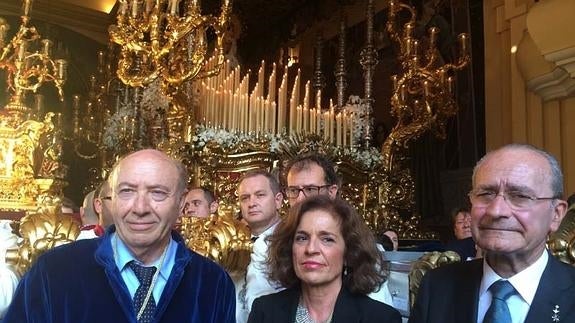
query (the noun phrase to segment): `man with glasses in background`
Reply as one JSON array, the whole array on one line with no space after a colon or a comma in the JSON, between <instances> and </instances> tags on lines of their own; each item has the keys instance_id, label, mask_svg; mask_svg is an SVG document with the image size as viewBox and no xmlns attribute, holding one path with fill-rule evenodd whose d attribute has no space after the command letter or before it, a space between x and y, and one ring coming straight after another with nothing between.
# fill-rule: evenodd
<instances>
[{"instance_id":1,"label":"man with glasses in background","mask_svg":"<svg viewBox=\"0 0 575 323\"><path fill-rule=\"evenodd\" d=\"M20 282L13 301L3 322L15 323L32 322L84 323L91 322L136 322L141 323L156 322L227 323L235 322L235 294L232 280L220 266L188 249L183 239L172 229L178 218L183 207L186 191L187 173L184 165L157 150L148 149L131 153L114 166L109 179L111 194L110 206L114 224L102 238L84 240L52 249L40 257Z\"/></svg>"},{"instance_id":2,"label":"man with glasses in background","mask_svg":"<svg viewBox=\"0 0 575 323\"><path fill-rule=\"evenodd\" d=\"M546 250L546 242L549 234L557 230L565 214L567 203L562 200L563 190L563 177L556 159L548 153L529 145L511 144L489 153L478 162L473 172L472 187L469 197L472 205L471 214L471 228L473 237L484 254L484 258L462 263L447 265L428 272L423 278L409 323L430 322L454 323L459 322L510 323L575 322L575 268L560 262Z\"/></svg>"},{"instance_id":3,"label":"man with glasses in background","mask_svg":"<svg viewBox=\"0 0 575 323\"><path fill-rule=\"evenodd\" d=\"M292 207L298 202L309 196L324 194L330 196L330 198L335 199L337 195L339 186L339 181L333 163L324 157L317 154L312 153L299 156L289 162L287 169L286 184L285 193L291 207Z\"/></svg>"}]
</instances>

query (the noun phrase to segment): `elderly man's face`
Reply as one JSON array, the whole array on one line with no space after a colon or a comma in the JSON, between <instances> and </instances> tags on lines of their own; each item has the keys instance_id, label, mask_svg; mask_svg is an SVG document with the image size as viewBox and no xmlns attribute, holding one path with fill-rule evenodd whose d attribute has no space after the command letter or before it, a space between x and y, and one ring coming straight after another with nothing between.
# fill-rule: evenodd
<instances>
[{"instance_id":1,"label":"elderly man's face","mask_svg":"<svg viewBox=\"0 0 575 323\"><path fill-rule=\"evenodd\" d=\"M333 200L337 194L337 185L328 185L325 181L325 175L323 169L317 164L313 163L298 171L292 169L288 172L287 179L287 185L286 192L290 206L292 206L306 198L307 196L319 194L324 194L329 195ZM299 189L296 196L291 197L289 190L293 190L294 192ZM311 191L310 188L316 190L311 193L305 193L306 191Z\"/></svg>"},{"instance_id":2,"label":"elderly man's face","mask_svg":"<svg viewBox=\"0 0 575 323\"><path fill-rule=\"evenodd\" d=\"M166 155L154 150L144 150L135 153L122 160L116 175L111 182L113 192L112 197L112 214L118 235L137 258L145 264L158 258L162 253L169 239L171 230L175 223L183 206L183 192L178 191L179 174L175 165Z\"/></svg>"},{"instance_id":3,"label":"elderly man's face","mask_svg":"<svg viewBox=\"0 0 575 323\"><path fill-rule=\"evenodd\" d=\"M477 171L474 180L472 194L491 194L499 194L487 205L472 201L471 215L472 219L471 227L474 239L478 246L488 254L496 254L514 258L524 263L533 263L543 252L548 234L557 230L565 212L566 202L559 200L533 200L529 207L518 207L509 202L510 196L522 198L526 196L531 197L552 197L553 193L550 184L551 172L547 160L535 152L523 149L506 149L494 153L486 159Z\"/></svg>"}]
</instances>

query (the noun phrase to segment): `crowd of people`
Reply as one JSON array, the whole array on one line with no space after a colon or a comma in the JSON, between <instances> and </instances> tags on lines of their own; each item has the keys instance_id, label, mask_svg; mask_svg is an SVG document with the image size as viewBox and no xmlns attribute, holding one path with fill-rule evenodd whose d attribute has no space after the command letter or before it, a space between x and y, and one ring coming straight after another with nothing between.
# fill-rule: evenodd
<instances>
[{"instance_id":1,"label":"crowd of people","mask_svg":"<svg viewBox=\"0 0 575 323\"><path fill-rule=\"evenodd\" d=\"M340 197L341 182L331 161L316 153L301 155L288 162L283 189L277 176L267 170L248 170L239 181L237 192L241 220L249 226L253 245L248 266L244 274L231 276L219 265L188 249L183 240L173 229L180 216L210 217L218 213L217 197L205 187L187 187L188 177L185 166L158 150L147 149L128 154L114 166L107 181L87 195L80 211L83 226L79 241L53 249L40 257L20 281L3 322L215 322L283 322L287 323L332 322L402 322L402 317L393 304L387 284L388 274L385 269L385 251L398 250L398 233L390 229L375 236L358 213ZM567 207L563 194L562 173L555 158L546 152L528 145L512 144L488 153L475 167L469 197L472 208L455 210L452 216L455 241L447 247L460 253L463 261L427 272L422 282L408 322L494 322L505 323L528 322L575 322L575 269L554 259L545 248L547 236L558 229ZM285 197L290 208L285 216L279 215Z\"/></svg>"}]
</instances>

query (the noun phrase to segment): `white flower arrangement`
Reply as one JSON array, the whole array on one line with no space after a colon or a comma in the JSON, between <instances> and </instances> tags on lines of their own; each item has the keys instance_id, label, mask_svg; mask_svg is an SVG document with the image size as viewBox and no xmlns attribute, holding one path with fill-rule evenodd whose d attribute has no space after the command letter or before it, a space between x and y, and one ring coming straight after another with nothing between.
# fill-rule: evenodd
<instances>
[{"instance_id":1,"label":"white flower arrangement","mask_svg":"<svg viewBox=\"0 0 575 323\"><path fill-rule=\"evenodd\" d=\"M129 138L130 134L130 122L135 118L134 103L128 99L129 95L135 95L140 89L124 87L124 90L126 95L114 114L106 122L102 139L102 143L106 149L114 149L121 145L123 141ZM143 121L151 122L157 114L159 109L166 111L169 107L169 98L165 96L161 89L161 84L158 78L149 85L142 91L139 110ZM142 132L140 135L144 135Z\"/></svg>"},{"instance_id":2,"label":"white flower arrangement","mask_svg":"<svg viewBox=\"0 0 575 323\"><path fill-rule=\"evenodd\" d=\"M353 135L353 139L354 143L357 143L366 130L366 125L371 124L372 121L370 116L372 112L368 104L366 104L365 100L358 96L350 95L347 103L342 109L350 114L352 119Z\"/></svg>"},{"instance_id":3,"label":"white flower arrangement","mask_svg":"<svg viewBox=\"0 0 575 323\"><path fill-rule=\"evenodd\" d=\"M227 130L204 126L205 125L198 125L194 136L192 137L191 142L195 150L202 150L211 142L227 150L232 150L238 148L241 143L254 142L254 136L250 134L231 132ZM381 154L377 148L364 149L345 147L334 147L334 152L336 156L346 157L358 163L358 166L364 169L372 169L382 163L383 159ZM273 135L267 134L260 140L267 142L269 152L274 153L280 153L281 147L294 141L287 135Z\"/></svg>"}]
</instances>

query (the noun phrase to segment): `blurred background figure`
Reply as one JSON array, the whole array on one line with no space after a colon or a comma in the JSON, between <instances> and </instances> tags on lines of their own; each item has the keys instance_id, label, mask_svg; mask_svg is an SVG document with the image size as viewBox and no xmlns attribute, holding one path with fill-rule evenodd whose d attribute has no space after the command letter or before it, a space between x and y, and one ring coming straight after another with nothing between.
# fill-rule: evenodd
<instances>
[{"instance_id":1,"label":"blurred background figure","mask_svg":"<svg viewBox=\"0 0 575 323\"><path fill-rule=\"evenodd\" d=\"M377 268L383 267L383 257L377 249L373 235L360 216L345 202L338 199L332 200L329 196L320 195L308 198L292 209L285 222L281 222L274 233L269 237L270 245L268 258L270 279L280 282L287 289L277 293L260 297L254 301L248 322L252 323L263 322L350 322L386 322L397 323L401 322L400 313L388 305L369 298L367 294L376 290L387 278L385 273Z\"/></svg>"},{"instance_id":2,"label":"blurred background figure","mask_svg":"<svg viewBox=\"0 0 575 323\"><path fill-rule=\"evenodd\" d=\"M0 220L0 322L2 319L7 309L10 304L19 281L18 275L6 264L5 259L6 250L8 249L17 247L18 237L12 232L11 221L9 220Z\"/></svg>"},{"instance_id":3,"label":"blurred background figure","mask_svg":"<svg viewBox=\"0 0 575 323\"><path fill-rule=\"evenodd\" d=\"M388 236L392 243L392 249L388 250L387 248L384 250L389 251L397 251L398 249L398 236L397 232L391 229L388 229L383 232L383 235Z\"/></svg>"},{"instance_id":4,"label":"blurred background figure","mask_svg":"<svg viewBox=\"0 0 575 323\"><path fill-rule=\"evenodd\" d=\"M185 199L185 203L183 213L186 216L192 216L196 217L205 218L213 214L217 214L218 202L216 201L214 193L207 189L202 187L196 187L190 189L187 194Z\"/></svg>"},{"instance_id":5,"label":"blurred background figure","mask_svg":"<svg viewBox=\"0 0 575 323\"><path fill-rule=\"evenodd\" d=\"M76 239L77 240L96 238L103 235L104 231L103 227L100 224L100 218L96 212L94 208L94 197L96 192L95 190L90 192L86 195L84 199L83 204L80 208L80 216L81 224L80 233Z\"/></svg>"},{"instance_id":6,"label":"blurred background figure","mask_svg":"<svg viewBox=\"0 0 575 323\"><path fill-rule=\"evenodd\" d=\"M471 216L469 210L466 208L457 208L452 211L451 216L455 240L449 241L446 245L445 250L455 251L459 254L462 261L464 261L475 258L477 254L476 246L471 233Z\"/></svg>"}]
</instances>

